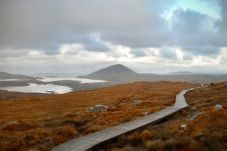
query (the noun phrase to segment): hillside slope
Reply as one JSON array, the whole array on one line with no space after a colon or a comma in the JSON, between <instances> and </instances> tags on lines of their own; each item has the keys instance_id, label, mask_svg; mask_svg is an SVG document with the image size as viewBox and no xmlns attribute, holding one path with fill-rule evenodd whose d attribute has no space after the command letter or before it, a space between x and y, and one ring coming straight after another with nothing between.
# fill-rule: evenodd
<instances>
[{"instance_id":1,"label":"hillside slope","mask_svg":"<svg viewBox=\"0 0 227 151\"><path fill-rule=\"evenodd\" d=\"M28 79L26 80L31 79L36 79L34 78L29 76L14 74L12 74L4 72L0 72L0 79Z\"/></svg>"},{"instance_id":2,"label":"hillside slope","mask_svg":"<svg viewBox=\"0 0 227 151\"><path fill-rule=\"evenodd\" d=\"M24 98L12 99L11 97L10 101L6 98L0 99L0 150L3 151L15 150L20 151L25 151L31 148L35 148L42 151L50 150L54 146L70 139L116 125L120 123L129 121L141 116L152 113L172 104L175 102L175 95L183 89L187 89L194 86L194 85L186 83L181 83L159 82L156 83L142 82L118 85L90 91L86 91L76 92L60 95L36 96ZM106 111L102 112L88 112L88 109L99 104L104 105L108 107Z\"/></svg>"},{"instance_id":3,"label":"hillside slope","mask_svg":"<svg viewBox=\"0 0 227 151\"><path fill-rule=\"evenodd\" d=\"M154 125L147 126L145 129L134 132L120 137L114 141L108 144L107 143L103 149L100 145L99 149L106 151L131 151L133 150L170 151L226 151L227 149L227 93L227 88L225 88L223 83L217 83L200 89L196 89L190 92L185 96L190 106L188 108L165 121L161 123Z\"/></svg>"}]
</instances>

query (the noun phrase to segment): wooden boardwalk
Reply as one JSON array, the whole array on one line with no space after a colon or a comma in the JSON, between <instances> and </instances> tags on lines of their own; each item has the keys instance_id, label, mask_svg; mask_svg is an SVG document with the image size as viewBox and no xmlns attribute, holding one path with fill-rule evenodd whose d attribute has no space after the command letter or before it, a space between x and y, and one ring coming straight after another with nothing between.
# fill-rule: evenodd
<instances>
[{"instance_id":1,"label":"wooden boardwalk","mask_svg":"<svg viewBox=\"0 0 227 151\"><path fill-rule=\"evenodd\" d=\"M53 148L52 151L85 151L97 145L106 141L114 138L121 135L137 129L161 120L188 106L184 96L188 91L193 90L191 89L189 90L184 90L179 93L176 97L176 100L174 105L166 108L154 113L147 116L138 118L135 120L128 122L109 128L93 133L77 138L74 139L66 142Z\"/></svg>"}]
</instances>

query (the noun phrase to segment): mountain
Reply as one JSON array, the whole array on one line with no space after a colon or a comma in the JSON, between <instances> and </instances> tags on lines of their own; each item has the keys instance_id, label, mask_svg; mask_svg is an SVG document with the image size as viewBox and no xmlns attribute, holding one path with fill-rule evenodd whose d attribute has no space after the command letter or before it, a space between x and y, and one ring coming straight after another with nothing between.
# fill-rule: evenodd
<instances>
[{"instance_id":1,"label":"mountain","mask_svg":"<svg viewBox=\"0 0 227 151\"><path fill-rule=\"evenodd\" d=\"M140 81L149 81L153 82L164 81L181 82L200 83L205 83L216 82L227 81L227 75L220 75L202 74L185 71L181 72L177 72L166 74L162 74L162 75L146 73L143 74L137 73L125 66L120 64L117 64L97 71L85 76L80 76L81 78L96 79L109 81L111 83L124 83Z\"/></svg>"},{"instance_id":2,"label":"mountain","mask_svg":"<svg viewBox=\"0 0 227 151\"><path fill-rule=\"evenodd\" d=\"M94 79L105 80L111 82L118 82L116 83L123 82L128 82L135 81L140 79L140 74L137 73L133 71L127 67L123 65L119 64L115 64L117 65L113 65L106 68L104 68L92 73L85 76L79 76L82 78Z\"/></svg>"}]
</instances>

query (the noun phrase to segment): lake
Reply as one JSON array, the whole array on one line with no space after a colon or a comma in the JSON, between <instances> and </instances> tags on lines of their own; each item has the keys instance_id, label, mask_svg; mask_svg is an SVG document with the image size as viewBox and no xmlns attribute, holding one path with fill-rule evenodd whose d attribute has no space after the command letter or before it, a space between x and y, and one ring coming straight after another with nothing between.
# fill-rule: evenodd
<instances>
[{"instance_id":1,"label":"lake","mask_svg":"<svg viewBox=\"0 0 227 151\"><path fill-rule=\"evenodd\" d=\"M0 88L0 90L4 90L20 92L31 93L40 93L53 94L51 93L62 94L67 93L72 91L72 88L65 86L56 85L52 84L41 84L29 83L29 86L22 86L8 87L4 87Z\"/></svg>"},{"instance_id":2,"label":"lake","mask_svg":"<svg viewBox=\"0 0 227 151\"><path fill-rule=\"evenodd\" d=\"M42 78L36 80L47 83L45 84L41 84L29 83L29 86L19 86L5 87L1 87L0 90L4 90L20 92L29 93L45 93L50 94L54 93L59 94L67 93L73 91L72 88L71 88L67 86L62 86L53 84L49 84L49 82L60 81L66 80L73 81L77 81L83 84L84 83L99 83L108 82L106 81L100 80L86 79L82 78L66 77L61 77L50 76L46 77L40 77ZM8 82L19 81L23 81L27 79L0 79L0 83L2 81Z\"/></svg>"}]
</instances>

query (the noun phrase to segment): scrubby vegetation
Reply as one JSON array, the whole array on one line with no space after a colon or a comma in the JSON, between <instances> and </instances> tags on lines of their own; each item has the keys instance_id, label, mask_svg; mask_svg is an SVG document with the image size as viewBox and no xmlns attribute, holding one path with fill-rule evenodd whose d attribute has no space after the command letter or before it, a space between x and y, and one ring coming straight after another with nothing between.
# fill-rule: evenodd
<instances>
[{"instance_id":1,"label":"scrubby vegetation","mask_svg":"<svg viewBox=\"0 0 227 151\"><path fill-rule=\"evenodd\" d=\"M31 151L46 151L51 149L52 147L71 139L77 137L125 122L132 120L139 116L144 116L146 114L152 113L161 109L174 103L176 94L183 89L193 87L193 84L181 83L159 82L156 83L142 82L113 86L96 90L76 92L60 95L34 96L14 98L1 97L0 104L0 151L14 151L12 150L22 151L30 150ZM92 113L88 112L88 108L97 104L102 104L109 107L107 111L103 112ZM144 132L141 136L147 139L150 137L148 132ZM133 100L141 100L138 105L133 104ZM150 146L149 142L145 143Z\"/></svg>"},{"instance_id":2,"label":"scrubby vegetation","mask_svg":"<svg viewBox=\"0 0 227 151\"><path fill-rule=\"evenodd\" d=\"M98 147L98 149L117 151L131 151L135 150L154 151L221 151L227 151L227 90L222 82L217 84L211 84L210 86L199 89L196 89L190 92L186 96L187 101L190 105L190 107L178 113L174 116L167 120L158 124L154 125L147 126L144 130L139 130L126 135L120 137L114 142L107 144ZM214 109L216 104L220 104L223 108L219 110ZM180 128L182 124L187 126L184 129Z\"/></svg>"}]
</instances>

